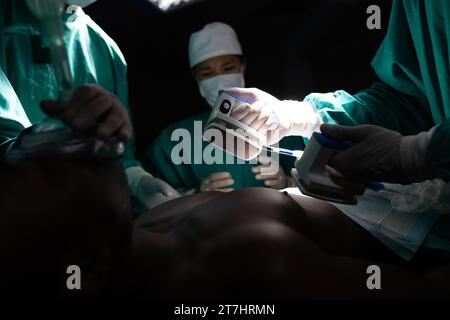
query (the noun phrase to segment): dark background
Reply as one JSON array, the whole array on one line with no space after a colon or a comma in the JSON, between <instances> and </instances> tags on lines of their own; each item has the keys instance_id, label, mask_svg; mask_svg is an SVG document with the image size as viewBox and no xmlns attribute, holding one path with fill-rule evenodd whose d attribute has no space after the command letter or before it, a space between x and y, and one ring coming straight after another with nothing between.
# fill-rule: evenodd
<instances>
[{"instance_id":1,"label":"dark background","mask_svg":"<svg viewBox=\"0 0 450 320\"><path fill-rule=\"evenodd\" d=\"M370 85L376 78L370 66L370 62L382 40L387 29L391 0L320 0L204 0L164 14L144 0L100 0L85 10L119 45L129 64L129 79L130 103L133 115L136 138L137 158L141 157L144 150L164 127L176 121L209 109L200 95L196 83L191 75L188 63L188 42L190 34L202 28L206 23L220 21L228 23L234 27L240 39L248 64L246 78L247 86L255 86L283 99L301 99L310 92L326 92L341 89L354 92ZM367 15L366 10L372 3L381 7L382 30L368 30L366 26Z\"/></svg>"}]
</instances>

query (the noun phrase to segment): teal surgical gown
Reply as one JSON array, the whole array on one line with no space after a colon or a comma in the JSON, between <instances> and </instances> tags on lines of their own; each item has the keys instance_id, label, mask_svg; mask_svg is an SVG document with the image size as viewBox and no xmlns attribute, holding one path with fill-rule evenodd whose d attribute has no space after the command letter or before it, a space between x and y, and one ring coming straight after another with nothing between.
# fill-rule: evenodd
<instances>
[{"instance_id":1,"label":"teal surgical gown","mask_svg":"<svg viewBox=\"0 0 450 320\"><path fill-rule=\"evenodd\" d=\"M255 179L255 175L251 172L251 167L259 164L244 162L221 150L214 147L202 139L202 129L206 123L209 113L203 113L197 116L187 118L164 129L155 141L147 150L145 156L146 160L157 175L177 189L180 192L185 192L199 187L204 178L213 173L226 171L230 173L234 180L234 184L230 187L237 189L249 187L263 187L264 183ZM184 148L182 152L186 152L190 155L184 154L191 163L174 164L171 151L176 150L175 155L181 154L175 147L180 145L188 135L190 139L187 144L190 148ZM286 148L301 148L302 140L298 137L291 137L280 144ZM288 176L293 165L294 158L280 156L280 165ZM212 154L214 157L218 151L217 159L221 159L222 164L215 163L211 164L207 164L203 155L207 155ZM175 138L176 134L172 138L172 134L177 130L184 132L183 138ZM215 150L210 152L211 148ZM194 155L197 150L197 156ZM196 125L194 121L198 121Z\"/></svg>"},{"instance_id":2,"label":"teal surgical gown","mask_svg":"<svg viewBox=\"0 0 450 320\"><path fill-rule=\"evenodd\" d=\"M322 94L313 93L304 99L314 103L324 122L347 125L353 125L369 123L393 129L405 135L417 134L438 125L430 141L429 152L433 165L442 172L443 179L450 180L450 49L449 45L450 35L450 0L394 0L387 34L372 63L373 68L381 81L370 88L353 95L344 91ZM441 218L425 242L426 246L450 251L450 220L447 215Z\"/></svg>"},{"instance_id":3,"label":"teal surgical gown","mask_svg":"<svg viewBox=\"0 0 450 320\"><path fill-rule=\"evenodd\" d=\"M15 92L6 76L0 67L0 140L0 153L6 151L8 142L15 138L20 132L22 130L30 125L30 123Z\"/></svg>"},{"instance_id":4,"label":"teal surgical gown","mask_svg":"<svg viewBox=\"0 0 450 320\"><path fill-rule=\"evenodd\" d=\"M322 94L313 93L304 99L314 103L324 122L348 125L353 125L370 123L398 131L405 135L416 134L422 131L430 130L434 125L439 125L433 135L429 147L429 151L433 165L440 170L446 179L450 179L450 53L449 45L450 34L450 0L394 0L387 34L372 63L373 67L381 82L352 96L344 91Z\"/></svg>"},{"instance_id":5,"label":"teal surgical gown","mask_svg":"<svg viewBox=\"0 0 450 320\"><path fill-rule=\"evenodd\" d=\"M54 74L51 66L46 59L46 51L39 48L35 35L39 35L36 27L38 23L26 7L25 1L1 0L0 5L0 65L13 87L31 123L36 123L44 119L45 115L39 106L41 100L57 98L57 88ZM77 15L69 14L64 15L65 40L68 51L69 61L76 86L89 83L97 84L116 95L129 111L128 102L127 66L124 58L116 43L91 20L85 13ZM134 158L133 139L127 143L123 164L125 168L141 164Z\"/></svg>"}]
</instances>

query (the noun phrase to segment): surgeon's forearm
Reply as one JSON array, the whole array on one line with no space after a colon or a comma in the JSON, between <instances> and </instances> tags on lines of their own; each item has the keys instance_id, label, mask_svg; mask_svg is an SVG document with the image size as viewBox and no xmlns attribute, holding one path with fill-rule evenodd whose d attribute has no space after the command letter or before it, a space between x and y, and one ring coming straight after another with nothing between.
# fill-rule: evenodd
<instances>
[{"instance_id":1,"label":"surgeon's forearm","mask_svg":"<svg viewBox=\"0 0 450 320\"><path fill-rule=\"evenodd\" d=\"M397 131L405 135L412 135L422 131L428 131L433 124L430 113L425 103L418 98L407 95L395 90L383 83L377 82L367 89L361 91L353 95L341 90L325 94L317 93L313 93L305 97L305 101L312 102L324 123L346 125L373 124Z\"/></svg>"},{"instance_id":2,"label":"surgeon's forearm","mask_svg":"<svg viewBox=\"0 0 450 320\"><path fill-rule=\"evenodd\" d=\"M125 147L125 151L124 153L121 161L125 169L136 166L142 167L142 166L141 162L136 159L135 156L134 142L134 138L133 136L126 142Z\"/></svg>"},{"instance_id":3,"label":"surgeon's forearm","mask_svg":"<svg viewBox=\"0 0 450 320\"><path fill-rule=\"evenodd\" d=\"M130 188L130 191L133 196L136 196L137 192L137 186L139 182L140 177L148 173L143 169L141 162L135 159L133 150L132 146L134 141L128 141L125 147L125 152L122 158L121 163L125 170Z\"/></svg>"},{"instance_id":4,"label":"surgeon's forearm","mask_svg":"<svg viewBox=\"0 0 450 320\"><path fill-rule=\"evenodd\" d=\"M129 188L130 186L130 191L133 196L137 196L138 192L138 186L140 181L144 175L150 175L150 173L146 172L142 167L138 166L133 166L125 169L126 175L128 180Z\"/></svg>"}]
</instances>

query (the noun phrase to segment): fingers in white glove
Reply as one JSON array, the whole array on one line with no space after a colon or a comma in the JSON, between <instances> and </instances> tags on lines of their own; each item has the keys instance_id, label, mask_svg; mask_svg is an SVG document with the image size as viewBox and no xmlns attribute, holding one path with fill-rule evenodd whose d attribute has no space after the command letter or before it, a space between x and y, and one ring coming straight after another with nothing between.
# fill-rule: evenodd
<instances>
[{"instance_id":1,"label":"fingers in white glove","mask_svg":"<svg viewBox=\"0 0 450 320\"><path fill-rule=\"evenodd\" d=\"M158 206L170 200L175 199L173 198L167 197L160 193L155 193L157 194L153 194L140 201L144 207L148 210L149 210Z\"/></svg>"},{"instance_id":2,"label":"fingers in white glove","mask_svg":"<svg viewBox=\"0 0 450 320\"><path fill-rule=\"evenodd\" d=\"M265 105L264 102L260 101L251 105L251 108L247 115L240 120L242 123L255 129L257 129L251 124L260 116Z\"/></svg>"},{"instance_id":3,"label":"fingers in white glove","mask_svg":"<svg viewBox=\"0 0 450 320\"><path fill-rule=\"evenodd\" d=\"M158 192L168 197L173 197L181 195L174 189L174 188L164 181L160 179L156 178L151 178L155 180L152 182L156 185L155 186L154 192Z\"/></svg>"},{"instance_id":4,"label":"fingers in white glove","mask_svg":"<svg viewBox=\"0 0 450 320\"><path fill-rule=\"evenodd\" d=\"M167 183L161 179L155 178L149 174L148 174L141 177L137 187L137 197L142 204L148 209L150 209L162 203L176 198L181 195L172 187Z\"/></svg>"},{"instance_id":5,"label":"fingers in white glove","mask_svg":"<svg viewBox=\"0 0 450 320\"><path fill-rule=\"evenodd\" d=\"M275 122L275 118L273 115L273 109L271 106L267 105L262 105L260 112L258 116L250 125L257 130L265 130L269 129L271 125Z\"/></svg>"},{"instance_id":6,"label":"fingers in white glove","mask_svg":"<svg viewBox=\"0 0 450 320\"><path fill-rule=\"evenodd\" d=\"M215 190L230 186L231 185L235 182L234 181L232 178L227 178L225 179L210 181L209 180L208 187L211 190Z\"/></svg>"},{"instance_id":7,"label":"fingers in white glove","mask_svg":"<svg viewBox=\"0 0 450 320\"><path fill-rule=\"evenodd\" d=\"M234 118L239 121L249 114L251 107L251 106L247 104L243 104L235 108L230 112L230 116Z\"/></svg>"},{"instance_id":8,"label":"fingers in white glove","mask_svg":"<svg viewBox=\"0 0 450 320\"><path fill-rule=\"evenodd\" d=\"M249 126L258 131L267 131L276 121L276 117L274 116L272 106L268 105L261 101L260 101L250 105L244 104L237 107L231 111L230 116L243 123Z\"/></svg>"},{"instance_id":9,"label":"fingers in white glove","mask_svg":"<svg viewBox=\"0 0 450 320\"><path fill-rule=\"evenodd\" d=\"M161 193L166 196L168 197L172 197L177 195L178 192L168 185L162 185L161 188Z\"/></svg>"},{"instance_id":10,"label":"fingers in white glove","mask_svg":"<svg viewBox=\"0 0 450 320\"><path fill-rule=\"evenodd\" d=\"M282 189L286 187L286 180L284 176L277 176L273 179L268 179L264 181L264 184L268 187L270 187L277 190Z\"/></svg>"},{"instance_id":11,"label":"fingers in white glove","mask_svg":"<svg viewBox=\"0 0 450 320\"><path fill-rule=\"evenodd\" d=\"M323 122L320 117L313 104L309 102L289 101L281 101L267 93L255 88L240 89L234 88L227 91L247 101L250 105L245 104L236 108L230 113L231 117L264 134L267 135L267 144L270 145L275 143L284 137L290 135L297 135L306 137L310 137L314 131L319 131L320 126ZM274 129L270 129L276 121L279 125Z\"/></svg>"},{"instance_id":12,"label":"fingers in white glove","mask_svg":"<svg viewBox=\"0 0 450 320\"><path fill-rule=\"evenodd\" d=\"M263 181L266 186L276 189L282 189L286 187L288 182L287 177L284 172L282 168L272 159L268 157L259 157L258 160L262 165L261 166L257 166L250 168L255 175L255 179L258 180Z\"/></svg>"},{"instance_id":13,"label":"fingers in white glove","mask_svg":"<svg viewBox=\"0 0 450 320\"><path fill-rule=\"evenodd\" d=\"M219 191L221 192L226 193L234 191L234 189L232 188L222 188L220 189L216 189L213 191Z\"/></svg>"},{"instance_id":14,"label":"fingers in white glove","mask_svg":"<svg viewBox=\"0 0 450 320\"><path fill-rule=\"evenodd\" d=\"M280 133L281 138L292 135L305 137L309 138L313 132L320 132L320 126L323 122L319 114L312 103L308 102L286 100L280 102L275 108L280 124Z\"/></svg>"},{"instance_id":15,"label":"fingers in white glove","mask_svg":"<svg viewBox=\"0 0 450 320\"><path fill-rule=\"evenodd\" d=\"M200 189L201 192L210 191L219 191L228 192L233 191L233 188L229 188L234 184L234 180L229 172L218 172L212 174L203 180Z\"/></svg>"}]
</instances>

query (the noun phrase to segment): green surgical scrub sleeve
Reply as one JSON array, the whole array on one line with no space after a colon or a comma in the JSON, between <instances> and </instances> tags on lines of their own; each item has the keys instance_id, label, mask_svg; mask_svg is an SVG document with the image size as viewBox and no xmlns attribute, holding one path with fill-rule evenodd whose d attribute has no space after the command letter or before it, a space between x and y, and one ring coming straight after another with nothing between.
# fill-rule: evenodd
<instances>
[{"instance_id":1,"label":"green surgical scrub sleeve","mask_svg":"<svg viewBox=\"0 0 450 320\"><path fill-rule=\"evenodd\" d=\"M352 96L344 91L322 94L312 93L304 99L314 103L324 122L348 125L353 125L370 123L396 130L405 135L416 134L439 125L430 139L429 152L433 165L441 171L445 179L450 180L450 53L449 49L450 31L450 0L394 0L387 35L373 60L372 65L381 82Z\"/></svg>"},{"instance_id":2,"label":"green surgical scrub sleeve","mask_svg":"<svg viewBox=\"0 0 450 320\"><path fill-rule=\"evenodd\" d=\"M38 34L36 26L37 22L25 6L25 1L7 1L0 1L0 66L5 72L19 98L28 117L33 124L44 119L45 115L39 106L41 100L57 98L57 88L55 79L50 63L36 63L35 58L38 51L33 43L33 36ZM68 51L69 61L76 86L87 84L97 84L116 95L124 105L131 117L128 102L127 65L122 53L114 41L88 16L81 12L81 14L65 14L65 40ZM125 168L141 165L134 157L134 137L127 143L123 163Z\"/></svg>"}]
</instances>

